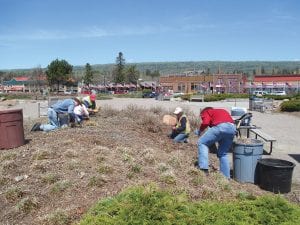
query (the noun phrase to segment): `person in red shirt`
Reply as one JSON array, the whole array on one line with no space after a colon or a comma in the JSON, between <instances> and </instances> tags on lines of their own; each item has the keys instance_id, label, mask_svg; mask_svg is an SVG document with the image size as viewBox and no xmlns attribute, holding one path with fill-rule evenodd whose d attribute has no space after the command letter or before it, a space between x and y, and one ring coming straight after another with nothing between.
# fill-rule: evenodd
<instances>
[{"instance_id":1,"label":"person in red shirt","mask_svg":"<svg viewBox=\"0 0 300 225\"><path fill-rule=\"evenodd\" d=\"M92 110L96 109L96 96L97 98L96 91L94 90L92 90L90 95L90 99L92 104L91 108L94 109Z\"/></svg>"},{"instance_id":2,"label":"person in red shirt","mask_svg":"<svg viewBox=\"0 0 300 225\"><path fill-rule=\"evenodd\" d=\"M200 137L198 141L198 165L200 169L207 173L208 173L209 161L208 157L209 147L210 147L217 142L218 143L217 156L220 162L220 170L225 177L230 178L230 168L229 161L227 155L228 152L231 147L236 131L233 119L227 111L223 109L219 109L210 107L206 107L201 111L200 115L202 122L199 129L199 133Z\"/></svg>"}]
</instances>

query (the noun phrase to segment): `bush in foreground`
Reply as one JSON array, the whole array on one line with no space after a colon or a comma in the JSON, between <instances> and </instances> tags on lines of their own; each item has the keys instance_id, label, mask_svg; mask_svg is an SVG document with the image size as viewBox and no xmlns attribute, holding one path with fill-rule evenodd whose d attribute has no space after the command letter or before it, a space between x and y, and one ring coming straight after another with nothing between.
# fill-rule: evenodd
<instances>
[{"instance_id":1,"label":"bush in foreground","mask_svg":"<svg viewBox=\"0 0 300 225\"><path fill-rule=\"evenodd\" d=\"M289 112L293 112L300 111L300 100L296 99L297 100L292 100L281 103L280 108L281 111Z\"/></svg>"},{"instance_id":2,"label":"bush in foreground","mask_svg":"<svg viewBox=\"0 0 300 225\"><path fill-rule=\"evenodd\" d=\"M149 225L162 224L166 225L173 224L248 224L266 224L270 225L274 224L299 224L300 212L300 208L288 202L279 196L268 196L262 197L252 200L244 200L228 202L210 202L206 201L198 202L191 202L185 194L181 194L173 195L168 192L160 190L152 186L145 187L147 188L139 187L132 188L123 192L115 197L106 199L101 201L94 207L85 216L80 223L80 225L85 225L104 224L108 225L113 224L145 224Z\"/></svg>"}]
</instances>

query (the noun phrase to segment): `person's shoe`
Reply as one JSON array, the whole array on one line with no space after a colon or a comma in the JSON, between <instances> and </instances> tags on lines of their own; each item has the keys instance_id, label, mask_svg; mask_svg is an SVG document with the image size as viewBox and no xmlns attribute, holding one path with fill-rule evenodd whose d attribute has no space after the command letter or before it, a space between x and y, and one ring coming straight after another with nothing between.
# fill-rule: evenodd
<instances>
[{"instance_id":1,"label":"person's shoe","mask_svg":"<svg viewBox=\"0 0 300 225\"><path fill-rule=\"evenodd\" d=\"M186 139L185 138L184 143L189 143L189 141L190 140Z\"/></svg>"},{"instance_id":2,"label":"person's shoe","mask_svg":"<svg viewBox=\"0 0 300 225\"><path fill-rule=\"evenodd\" d=\"M209 174L209 170L207 169L200 169L207 177Z\"/></svg>"},{"instance_id":3,"label":"person's shoe","mask_svg":"<svg viewBox=\"0 0 300 225\"><path fill-rule=\"evenodd\" d=\"M35 123L31 130L32 131L40 131L41 129L40 130L41 123Z\"/></svg>"}]
</instances>

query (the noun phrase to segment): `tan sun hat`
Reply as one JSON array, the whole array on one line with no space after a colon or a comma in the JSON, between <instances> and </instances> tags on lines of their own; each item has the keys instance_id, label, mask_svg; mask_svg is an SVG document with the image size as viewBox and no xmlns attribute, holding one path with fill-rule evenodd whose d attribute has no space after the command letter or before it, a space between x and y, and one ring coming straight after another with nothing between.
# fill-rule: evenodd
<instances>
[{"instance_id":1,"label":"tan sun hat","mask_svg":"<svg viewBox=\"0 0 300 225\"><path fill-rule=\"evenodd\" d=\"M183 110L181 107L176 107L175 112L174 110L174 114L176 114L176 115L184 111Z\"/></svg>"},{"instance_id":2,"label":"tan sun hat","mask_svg":"<svg viewBox=\"0 0 300 225\"><path fill-rule=\"evenodd\" d=\"M79 97L74 97L76 98L72 98L79 104L77 105L82 105L82 99Z\"/></svg>"}]
</instances>

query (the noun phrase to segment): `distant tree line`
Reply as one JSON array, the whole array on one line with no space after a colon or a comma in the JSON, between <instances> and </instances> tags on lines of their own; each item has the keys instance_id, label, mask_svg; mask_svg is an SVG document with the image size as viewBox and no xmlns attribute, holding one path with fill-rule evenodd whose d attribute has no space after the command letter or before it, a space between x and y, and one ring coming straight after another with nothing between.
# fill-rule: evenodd
<instances>
[{"instance_id":1,"label":"distant tree line","mask_svg":"<svg viewBox=\"0 0 300 225\"><path fill-rule=\"evenodd\" d=\"M138 63L134 64L126 62L125 58L122 52L119 52L114 63L116 64L91 65L87 62L85 66L72 66L65 60L55 59L44 69L39 66L33 69L7 70L0 71L0 82L6 81L19 76L29 76L38 83L41 77L46 76L49 83L52 87L56 87L62 84L67 85L71 85L80 81L86 85L112 82L119 83L137 83L139 79L150 80L158 80L158 76L170 74L176 75L185 73L204 74L225 73L223 74L242 73L251 76L260 74L265 75L285 75L300 74L300 61L279 61L275 62L263 61L246 61L236 62L216 61L184 62L170 62L148 63Z\"/></svg>"}]
</instances>

